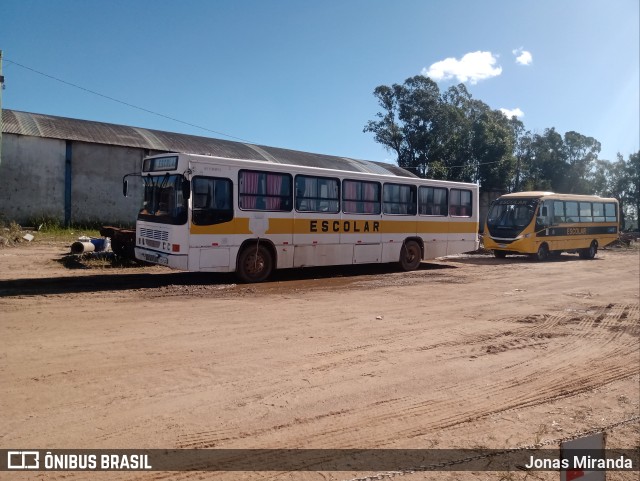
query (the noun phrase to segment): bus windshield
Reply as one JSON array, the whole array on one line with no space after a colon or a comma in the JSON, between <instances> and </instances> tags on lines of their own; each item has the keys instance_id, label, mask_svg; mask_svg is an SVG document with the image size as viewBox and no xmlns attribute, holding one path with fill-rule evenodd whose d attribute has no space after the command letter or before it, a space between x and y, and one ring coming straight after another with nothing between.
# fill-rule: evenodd
<instances>
[{"instance_id":1,"label":"bus windshield","mask_svg":"<svg viewBox=\"0 0 640 481\"><path fill-rule=\"evenodd\" d=\"M187 218L187 203L183 196L182 184L183 180L183 175L172 175L166 174L162 176L143 176L144 186L144 195L142 207L138 215L138 219L151 222L164 223L178 225L186 224Z\"/></svg>"},{"instance_id":2,"label":"bus windshield","mask_svg":"<svg viewBox=\"0 0 640 481\"><path fill-rule=\"evenodd\" d=\"M515 238L526 227L531 223L538 203L538 199L499 199L494 202L489 212L487 220L487 226L491 235L500 238Z\"/></svg>"}]
</instances>

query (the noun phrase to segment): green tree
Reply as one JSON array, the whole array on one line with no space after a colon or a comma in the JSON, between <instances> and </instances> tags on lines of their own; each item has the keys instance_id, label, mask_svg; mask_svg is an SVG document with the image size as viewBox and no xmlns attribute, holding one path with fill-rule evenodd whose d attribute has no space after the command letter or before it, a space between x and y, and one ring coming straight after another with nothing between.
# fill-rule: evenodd
<instances>
[{"instance_id":1,"label":"green tree","mask_svg":"<svg viewBox=\"0 0 640 481\"><path fill-rule=\"evenodd\" d=\"M364 132L373 132L375 140L397 156L398 165L422 177L478 182L483 190L523 191L528 190L542 190L566 193L600 193L615 197L637 217L640 207L640 153L632 154L626 163L620 156L617 162L611 163L597 159L602 147L597 140L574 131L569 131L562 135L553 127L545 129L542 134L529 132L520 120L514 117L509 119L483 102L473 98L464 84L455 85L442 92L434 81L424 76L415 76L407 79L402 85L380 86L373 91L381 110L364 128Z\"/></svg>"},{"instance_id":2,"label":"green tree","mask_svg":"<svg viewBox=\"0 0 640 481\"><path fill-rule=\"evenodd\" d=\"M509 122L499 111L492 110L483 102L473 99L464 84L454 85L441 94L436 83L425 76L415 76L406 80L403 85L379 86L373 91L382 110L376 114L377 120L368 121L363 131L373 133L375 140L397 155L398 165L422 177L466 181L477 181L491 189L508 187L513 166L513 137Z\"/></svg>"},{"instance_id":3,"label":"green tree","mask_svg":"<svg viewBox=\"0 0 640 481\"><path fill-rule=\"evenodd\" d=\"M636 228L640 226L640 150L634 154L631 154L627 163L626 169L629 180L628 194L626 199L630 206L633 206Z\"/></svg>"},{"instance_id":4,"label":"green tree","mask_svg":"<svg viewBox=\"0 0 640 481\"><path fill-rule=\"evenodd\" d=\"M398 165L422 177L432 174L429 163L433 151L436 147L434 132L440 113L440 92L437 84L430 79L422 76L416 76L406 80L403 85L379 86L373 91L383 111L376 114L378 120L369 121L363 131L373 133L375 140L397 155Z\"/></svg>"},{"instance_id":5,"label":"green tree","mask_svg":"<svg viewBox=\"0 0 640 481\"><path fill-rule=\"evenodd\" d=\"M474 123L473 140L472 145L473 159L477 164L477 174L476 179L484 190L508 190L514 173L515 161L513 153L515 140L513 131L509 120L499 111L486 109Z\"/></svg>"},{"instance_id":6,"label":"green tree","mask_svg":"<svg viewBox=\"0 0 640 481\"><path fill-rule=\"evenodd\" d=\"M542 135L536 134L532 135L527 161L526 172L524 176L523 186L523 190L533 190L562 192L566 181L565 177L567 172L566 154L562 136L553 128L547 128Z\"/></svg>"},{"instance_id":7,"label":"green tree","mask_svg":"<svg viewBox=\"0 0 640 481\"><path fill-rule=\"evenodd\" d=\"M530 131L526 131L523 122L513 115L509 121L510 127L512 132L513 146L514 168L513 175L511 179L511 184L509 188L510 192L518 192L522 190L522 186L523 180L526 176L526 172L531 163L532 153L531 147L532 141L532 135Z\"/></svg>"},{"instance_id":8,"label":"green tree","mask_svg":"<svg viewBox=\"0 0 640 481\"><path fill-rule=\"evenodd\" d=\"M588 194L592 193L592 187L589 182L588 178L601 149L601 144L595 139L591 137L587 137L574 131L571 131L564 134L564 142L567 166L566 167L566 175L562 187L562 192L582 194Z\"/></svg>"},{"instance_id":9,"label":"green tree","mask_svg":"<svg viewBox=\"0 0 640 481\"><path fill-rule=\"evenodd\" d=\"M638 215L640 211L640 197L638 193L640 189L640 151L629 156L629 160L625 161L622 155L618 153L616 162L596 159L595 166L590 175L590 184L596 194L606 197L613 197L619 200L621 215L621 227L628 229L633 225L637 227L638 223Z\"/></svg>"}]
</instances>

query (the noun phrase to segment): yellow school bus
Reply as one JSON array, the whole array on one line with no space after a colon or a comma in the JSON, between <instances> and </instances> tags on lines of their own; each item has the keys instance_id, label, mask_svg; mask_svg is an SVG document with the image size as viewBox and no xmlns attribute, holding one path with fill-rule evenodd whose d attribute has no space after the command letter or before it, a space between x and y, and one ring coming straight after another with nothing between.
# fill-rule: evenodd
<instances>
[{"instance_id":1,"label":"yellow school bus","mask_svg":"<svg viewBox=\"0 0 640 481\"><path fill-rule=\"evenodd\" d=\"M493 251L495 257L503 258L508 254L528 254L540 261L544 261L551 255L557 255L563 252L578 253L581 259L592 259L596 256L598 248L606 246L618 239L619 227L618 203L616 199L590 195L578 195L531 191L508 194L501 196L492 203L486 221L484 232L484 247Z\"/></svg>"}]
</instances>

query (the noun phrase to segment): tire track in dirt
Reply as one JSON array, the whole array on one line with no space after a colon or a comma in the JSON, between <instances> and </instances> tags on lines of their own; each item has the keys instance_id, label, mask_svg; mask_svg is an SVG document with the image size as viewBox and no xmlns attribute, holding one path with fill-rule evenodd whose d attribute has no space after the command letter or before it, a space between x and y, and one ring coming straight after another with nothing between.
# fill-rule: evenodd
<instances>
[{"instance_id":1,"label":"tire track in dirt","mask_svg":"<svg viewBox=\"0 0 640 481\"><path fill-rule=\"evenodd\" d=\"M328 446L355 447L362 445L357 433L373 426L395 423L396 427L391 435L367 437L368 445L381 446L426 435L432 431L445 429L507 411L526 408L577 395L638 374L638 367L626 361L629 355L637 353L638 307L625 305L610 306L593 306L589 311L578 316L573 312L563 312L550 315L529 316L511 321L525 326L508 331L413 348L416 352L437 350L448 351L453 347L466 349L468 354L484 350L484 357L500 356L518 351L534 353L527 359L506 366L511 372L511 380L486 383L470 378L430 393L430 399L416 399L420 396L402 396L366 404L353 409L329 412L322 415L296 419L291 423L241 433L231 438L221 438L217 432L202 433L196 438L182 439L178 445L192 447L209 447L223 439L237 441L248 438L254 439L277 432L285 439L288 428L302 424L315 426L314 443ZM313 354L315 358L336 354L345 356L333 364L358 362L375 345L365 344L349 349L338 348ZM587 372L583 360L576 364L571 362L574 352L590 349L589 358L593 361ZM501 338L506 340L494 350L485 348L484 344ZM304 439L295 436L287 442L304 444ZM596 360L607 357L609 364L603 365ZM459 399L465 399L465 405L461 407ZM464 357L459 353L449 359ZM451 399L451 393L455 393L457 398ZM343 355L358 352L355 356Z\"/></svg>"}]
</instances>

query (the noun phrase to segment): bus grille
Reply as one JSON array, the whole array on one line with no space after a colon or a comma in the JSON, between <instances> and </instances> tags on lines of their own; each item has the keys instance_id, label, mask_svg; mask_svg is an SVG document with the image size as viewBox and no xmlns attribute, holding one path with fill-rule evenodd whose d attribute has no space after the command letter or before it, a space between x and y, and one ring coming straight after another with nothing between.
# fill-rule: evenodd
<instances>
[{"instance_id":1,"label":"bus grille","mask_svg":"<svg viewBox=\"0 0 640 481\"><path fill-rule=\"evenodd\" d=\"M140 230L140 236L145 238L157 240L162 241L168 241L168 232L164 231L150 229L142 228Z\"/></svg>"}]
</instances>

